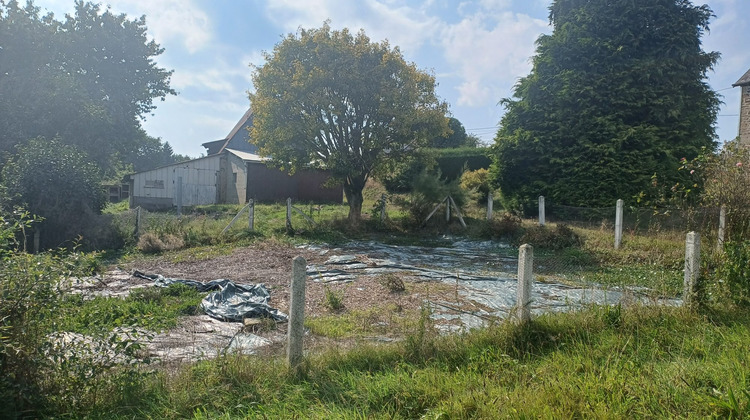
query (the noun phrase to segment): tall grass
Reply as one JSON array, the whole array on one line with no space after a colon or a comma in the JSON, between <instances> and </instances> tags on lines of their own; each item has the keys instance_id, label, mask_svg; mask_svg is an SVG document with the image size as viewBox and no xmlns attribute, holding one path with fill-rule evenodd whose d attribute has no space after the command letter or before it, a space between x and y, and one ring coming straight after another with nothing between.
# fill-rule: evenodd
<instances>
[{"instance_id":1,"label":"tall grass","mask_svg":"<svg viewBox=\"0 0 750 420\"><path fill-rule=\"evenodd\" d=\"M747 344L750 340L750 316L744 312L717 312L706 316L678 308L656 307L595 307L581 312L543 316L524 326L505 324L456 336L438 337L420 323L407 341L397 345L359 346L348 351L334 350L310 356L301 378L289 375L282 360L228 355L215 360L184 366L172 373L163 372L142 382L143 398L111 411L99 411L92 406L94 416L121 418L136 416L156 418L459 418L537 417L554 418L587 417L627 418L724 417L747 415L750 409ZM421 351L413 351L417 342Z\"/></svg>"}]
</instances>

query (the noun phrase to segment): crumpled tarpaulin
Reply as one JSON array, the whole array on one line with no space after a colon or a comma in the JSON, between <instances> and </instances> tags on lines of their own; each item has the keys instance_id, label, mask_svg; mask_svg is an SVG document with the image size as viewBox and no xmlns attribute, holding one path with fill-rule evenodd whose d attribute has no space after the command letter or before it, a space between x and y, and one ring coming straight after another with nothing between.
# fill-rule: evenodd
<instances>
[{"instance_id":1,"label":"crumpled tarpaulin","mask_svg":"<svg viewBox=\"0 0 750 420\"><path fill-rule=\"evenodd\" d=\"M164 287L177 283L184 284L194 288L200 292L206 292L213 291L202 300L201 307L207 315L222 321L242 322L246 318L270 317L277 321L287 321L287 315L268 305L270 295L264 284L249 285L237 284L227 279L217 279L205 283L193 280L167 278L157 274L146 274L135 270L132 276L153 281L155 286Z\"/></svg>"}]
</instances>

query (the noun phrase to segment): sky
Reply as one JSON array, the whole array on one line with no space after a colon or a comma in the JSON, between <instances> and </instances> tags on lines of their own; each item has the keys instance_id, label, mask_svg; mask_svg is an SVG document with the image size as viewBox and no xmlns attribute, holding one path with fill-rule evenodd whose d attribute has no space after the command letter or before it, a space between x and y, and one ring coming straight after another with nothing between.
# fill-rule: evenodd
<instances>
[{"instance_id":1,"label":"sky","mask_svg":"<svg viewBox=\"0 0 750 420\"><path fill-rule=\"evenodd\" d=\"M262 51L272 51L282 37L301 28L318 28L328 19L333 29L349 28L353 32L363 29L372 41L388 40L392 46L398 46L407 60L436 76L438 95L449 104L451 114L463 123L468 132L477 135L487 144L491 144L504 110L498 101L511 96L514 84L530 71L538 35L551 33L548 17L549 0L181 0L110 0L101 2L113 11L135 18L145 15L150 36L166 50L155 59L159 66L174 71L170 84L179 94L157 103L157 109L142 122L147 133L170 143L176 153L197 157L205 153L202 143L225 138L250 105L247 92L252 90L252 65L264 64ZM712 0L707 2L716 16L710 24L710 32L703 37L703 50L720 52L722 57L708 77L708 84L722 96L723 104L717 120L718 141L732 140L738 134L740 89L731 87L750 67L750 0ZM73 0L35 0L35 4L45 11L53 12L58 19L73 11Z\"/></svg>"}]
</instances>

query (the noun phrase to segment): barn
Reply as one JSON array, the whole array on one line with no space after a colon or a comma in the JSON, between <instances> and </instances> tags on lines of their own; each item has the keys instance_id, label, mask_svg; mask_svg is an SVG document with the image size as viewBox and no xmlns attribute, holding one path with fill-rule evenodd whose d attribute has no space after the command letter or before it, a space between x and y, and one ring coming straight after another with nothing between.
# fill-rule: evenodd
<instances>
[{"instance_id":1,"label":"barn","mask_svg":"<svg viewBox=\"0 0 750 420\"><path fill-rule=\"evenodd\" d=\"M299 201L327 203L340 203L344 200L342 186L327 186L330 175L329 171L313 169L297 171L293 176L267 165L267 160L253 153L257 150L249 141L248 127L252 124L252 112L248 110L225 139L204 143L207 150L207 156L130 175L130 208L140 207L150 210L168 209L179 205L186 206L216 204L240 204L252 199L260 201L283 201L289 198Z\"/></svg>"}]
</instances>

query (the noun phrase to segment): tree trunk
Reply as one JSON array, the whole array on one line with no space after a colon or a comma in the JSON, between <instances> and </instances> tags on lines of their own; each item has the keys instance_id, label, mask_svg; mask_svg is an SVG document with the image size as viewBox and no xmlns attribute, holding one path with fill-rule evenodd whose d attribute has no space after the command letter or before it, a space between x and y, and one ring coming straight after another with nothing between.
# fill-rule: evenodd
<instances>
[{"instance_id":1,"label":"tree trunk","mask_svg":"<svg viewBox=\"0 0 750 420\"><path fill-rule=\"evenodd\" d=\"M358 223L361 219L361 215L363 200L363 196L362 191L364 187L364 181L360 182L352 182L348 179L344 184L344 191L349 207L348 219L350 223Z\"/></svg>"}]
</instances>

